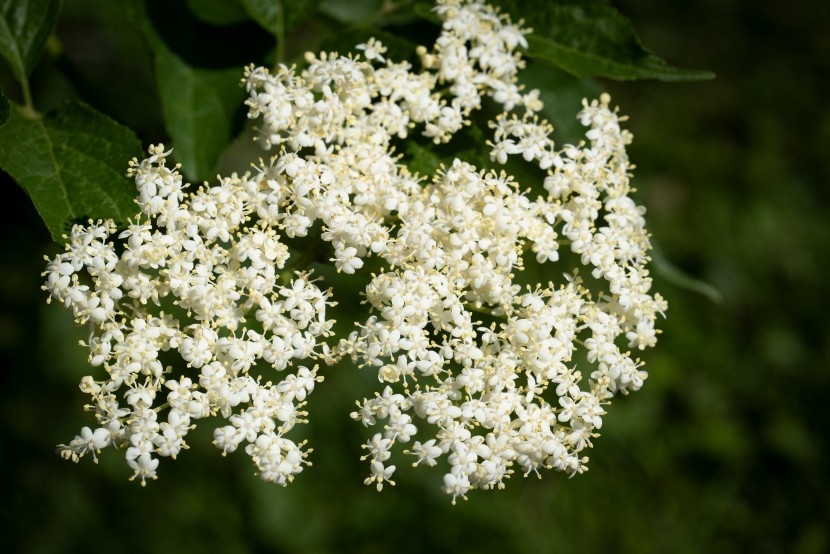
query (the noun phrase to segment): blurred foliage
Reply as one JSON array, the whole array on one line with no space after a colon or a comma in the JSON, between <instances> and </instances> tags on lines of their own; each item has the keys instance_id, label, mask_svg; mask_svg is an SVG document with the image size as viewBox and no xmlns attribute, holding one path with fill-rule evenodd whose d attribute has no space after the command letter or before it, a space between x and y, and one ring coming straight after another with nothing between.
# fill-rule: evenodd
<instances>
[{"instance_id":1,"label":"blurred foliage","mask_svg":"<svg viewBox=\"0 0 830 554\"><path fill-rule=\"evenodd\" d=\"M221 457L211 443L209 422L193 432L190 451L161 465L160 478L143 488L129 480L120 452L105 452L98 464L64 462L53 451L90 421L77 382L88 370L84 350L76 345L85 335L58 306L46 306L40 284L43 256L58 251L27 195L4 176L3 269L0 279L0 412L5 438L1 466L6 477L0 546L4 552L443 552L825 552L830 550L830 490L826 468L830 416L822 405L830 384L830 328L826 323L825 279L830 271L830 227L825 220L830 201L830 108L827 103L830 44L824 24L830 17L825 4L784 10L774 1L708 0L692 4L621 0L614 4L634 22L644 42L675 63L714 70L718 80L689 84L582 82L548 66L534 66L528 79L547 84L544 99L560 137L576 141L573 119L582 95L605 89L631 118L639 197L649 210L647 222L665 260L716 288L721 302L674 284L671 274L656 272L656 287L671 303L658 348L645 354L650 377L641 393L615 401L591 456L591 471L572 480L550 472L541 479L513 477L506 491L475 492L454 507L439 489L439 471L398 471L395 487L364 487L359 445L365 430L347 418L355 398L365 396L373 378L347 367L331 368L307 405L313 465L285 489L259 482L245 456ZM160 52L122 8L135 2L75 1L65 4L54 37L30 77L34 105L44 113L68 98L81 99L134 130L144 145L175 136L156 85ZM170 3L148 1L157 34L181 62L203 74L276 56L273 38L246 16L261 4L190 0ZM283 18L284 59L293 59L325 40L345 51L365 29L349 29L389 3L323 0L315 21L294 28ZM382 14L400 39L427 43L429 28L411 20L395 20L395 14ZM245 140L239 139L217 161L223 171L250 157ZM0 65L0 85L11 100L21 102L13 65ZM175 27L176 14L188 7L200 16L187 27ZM412 152L426 170L436 163L435 152ZM242 121L235 115L227 136L240 132Z\"/></svg>"}]
</instances>

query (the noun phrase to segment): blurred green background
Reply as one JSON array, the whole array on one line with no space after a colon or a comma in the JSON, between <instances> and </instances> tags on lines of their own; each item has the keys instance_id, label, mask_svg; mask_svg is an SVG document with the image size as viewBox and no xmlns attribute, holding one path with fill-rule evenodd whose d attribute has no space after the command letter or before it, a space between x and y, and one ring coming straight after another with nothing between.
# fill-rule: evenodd
<instances>
[{"instance_id":1,"label":"blurred green background","mask_svg":"<svg viewBox=\"0 0 830 554\"><path fill-rule=\"evenodd\" d=\"M53 449L92 421L80 408L85 401L76 384L88 370L83 349L76 342L84 337L61 307L45 305L40 278L44 255L57 252L26 195L3 175L4 208L0 284L0 416L3 428L0 547L6 552L468 552L830 552L830 487L828 483L828 411L824 404L830 383L830 342L825 281L830 273L830 117L828 79L830 72L830 10L824 2L787 7L777 1L717 0L675 2L622 0L614 4L634 21L646 45L676 65L714 70L718 79L701 83L600 82L629 116L639 200L648 207L648 225L663 257L680 270L716 288L720 301L680 286L664 272L656 274L656 289L667 297L670 307L658 346L644 355L650 375L642 392L614 402L591 455L590 472L572 479L549 472L541 480L512 478L506 491L474 493L454 507L439 488L440 473L400 467L396 483L379 493L361 483L367 468L359 459L363 430L347 418L355 398L369 394L364 383L345 370L331 370L308 404L313 465L286 489L259 482L245 456L222 458L210 443L209 425L202 425L177 461L162 460L159 480L144 488L127 480L129 473L119 452L105 452L97 466L87 459L76 465L59 459ZM64 54L46 56L32 79L41 110L68 96L82 97L136 130L144 144L165 138L160 106L153 92L151 59L139 35L120 14L117 2L67 2L57 31ZM579 108L563 92L561 106L567 118ZM14 100L16 93L3 66L3 86Z\"/></svg>"}]
</instances>

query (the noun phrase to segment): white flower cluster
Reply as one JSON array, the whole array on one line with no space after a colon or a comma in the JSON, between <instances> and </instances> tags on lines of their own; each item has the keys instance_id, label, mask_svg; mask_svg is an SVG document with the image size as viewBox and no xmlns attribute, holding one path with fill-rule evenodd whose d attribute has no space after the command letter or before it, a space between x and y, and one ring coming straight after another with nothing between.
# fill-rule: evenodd
<instances>
[{"instance_id":1,"label":"white flower cluster","mask_svg":"<svg viewBox=\"0 0 830 554\"><path fill-rule=\"evenodd\" d=\"M99 428L86 428L67 445L59 446L62 456L76 461L87 452L94 455L106 446L126 447L126 460L140 481L156 477L159 456L174 457L186 447L185 437L197 419L219 415L228 422L214 431L214 443L225 453L235 451L243 442L264 480L285 484L302 470L306 453L299 444L283 436L303 420L305 398L321 379L315 366L311 369L298 363L316 357L321 338L328 336L333 322L325 317L330 295L304 273L281 272L290 254L279 238L273 222L256 214L269 212L271 190L265 180L233 175L214 187L204 186L186 195L179 172L164 165L167 153L161 145L150 148L151 156L140 163L133 159L129 173L135 178L141 214L119 235L120 243L110 241L116 230L112 221L75 225L64 252L48 263L46 288L53 298L72 310L79 325L88 323L92 330L88 345L91 365L105 368L107 380L84 377L80 388L93 398L88 408L95 412ZM281 371L294 370L274 384L254 376L259 364ZM163 364L165 353L179 354L177 365L195 369L192 373Z\"/></svg>"},{"instance_id":2,"label":"white flower cluster","mask_svg":"<svg viewBox=\"0 0 830 554\"><path fill-rule=\"evenodd\" d=\"M373 39L359 46L363 56L307 55L307 68L248 68L243 81L249 93L249 117L261 119L258 141L278 153L250 174L220 179L220 184L187 193L176 170L167 168L162 146L153 147L147 160L132 163L142 215L119 235L124 244L108 242L115 229L111 222L74 227L66 252L49 263L46 289L93 329L89 343L91 364L104 366L108 380L83 379L100 427L85 430L61 451L72 460L110 445L127 446L127 461L141 480L155 476L157 456L176 456L193 421L214 414L229 420L214 432L215 444L225 453L244 443L262 478L284 484L303 468L306 451L284 435L306 414L300 408L321 377L300 363L308 359L334 363L344 358L376 373L383 390L360 403L351 417L376 430L364 446L371 471L366 484L391 482L396 446L420 465L447 465L442 488L455 499L473 489L501 488L517 466L525 475L550 467L572 474L586 470L584 451L596 435L611 396L639 389L647 375L625 347L643 349L656 343L655 319L667 306L659 294L650 295L649 242L641 208L630 197L630 167L625 149L631 138L606 95L584 106L579 116L587 129L586 142L557 148L550 137L553 128L536 114L543 108L539 95L516 84L523 62L515 48L526 45L525 31L481 1L439 0L436 9L444 25L433 49L419 48L420 68L386 59L384 45ZM408 170L392 145L416 130L437 144L450 141L487 97L502 107L489 145L492 162L502 164L519 155L541 175L535 200L528 193L537 183L518 183L504 172L481 170L457 159L428 180ZM369 314L348 336L329 343L333 321L325 317L332 293L318 288L283 240L316 234L329 245L336 270L358 276L370 256L385 269L364 278ZM555 275L562 247L573 260L560 283L523 279L529 264ZM289 373L275 385L253 376L267 366ZM178 353L192 373L163 365L164 352ZM575 357L592 370L587 379L576 368ZM585 265L591 275L583 281L577 266Z\"/></svg>"}]
</instances>

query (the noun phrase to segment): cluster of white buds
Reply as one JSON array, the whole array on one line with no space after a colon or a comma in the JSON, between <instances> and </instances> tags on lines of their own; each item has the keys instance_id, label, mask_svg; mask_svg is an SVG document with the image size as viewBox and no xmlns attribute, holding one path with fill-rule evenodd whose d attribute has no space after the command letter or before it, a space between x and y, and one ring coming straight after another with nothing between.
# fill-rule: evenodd
<instances>
[{"instance_id":1,"label":"cluster of white buds","mask_svg":"<svg viewBox=\"0 0 830 554\"><path fill-rule=\"evenodd\" d=\"M85 430L61 451L73 460L108 445L127 446L127 460L140 479L154 477L158 456L176 456L193 421L214 414L229 419L213 436L224 453L244 443L264 479L284 484L303 468L306 451L284 435L306 414L299 410L321 376L299 363L309 359L333 363L343 359L376 373L382 390L359 403L351 417L376 430L364 446L371 471L365 482L381 488L395 473L394 449L414 457L414 465L448 464L442 487L454 499L473 489L501 488L517 466L524 475L549 467L573 474L586 470L584 451L600 429L606 405L615 394L638 390L647 375L626 348L644 349L656 343L655 320L667 307L660 295L650 294L649 243L641 208L630 197L630 166L625 149L631 138L606 95L584 106L578 117L587 128L586 141L557 148L551 139L552 126L537 115L543 107L537 90L526 92L516 79L524 64L517 50L528 32L480 1L438 0L436 10L444 25L433 49L419 47L420 68L386 59L384 45L373 39L357 47L363 56L306 55L307 67L247 68L243 81L249 93L249 117L260 119L258 142L278 153L250 174L220 179L219 185L187 193L176 170L165 167L163 147L151 147L150 158L132 165L143 215L120 234L122 245L107 242L116 229L107 221L74 228L66 252L49 263L46 289L92 327L90 361L106 368L106 381L83 380L101 427ZM450 141L488 97L504 111L491 124L490 158L499 165L518 155L541 176L538 183L518 183L504 172L479 169L457 158L428 179L409 170L392 145L415 130L438 144ZM365 259L372 257L385 269L366 277L367 317L347 336L329 341L333 322L325 317L332 291L323 291L293 262L283 238L307 237L314 227L330 248L336 270L361 277ZM525 276L529 265L562 279L537 283ZM263 367L288 373L278 384L262 383ZM162 363L164 352L177 352L191 371ZM592 371L586 379L577 368L576 358Z\"/></svg>"}]
</instances>

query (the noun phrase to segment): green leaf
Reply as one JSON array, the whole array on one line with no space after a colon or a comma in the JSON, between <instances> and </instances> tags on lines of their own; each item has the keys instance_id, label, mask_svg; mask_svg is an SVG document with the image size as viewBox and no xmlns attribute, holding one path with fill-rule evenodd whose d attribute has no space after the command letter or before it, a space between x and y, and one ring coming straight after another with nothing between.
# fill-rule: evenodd
<instances>
[{"instance_id":1,"label":"green leaf","mask_svg":"<svg viewBox=\"0 0 830 554\"><path fill-rule=\"evenodd\" d=\"M422 2L418 2L411 8L414 14L429 22L441 25L442 21L438 15L433 10L434 4Z\"/></svg>"},{"instance_id":2,"label":"green leaf","mask_svg":"<svg viewBox=\"0 0 830 554\"><path fill-rule=\"evenodd\" d=\"M10 110L10 103L1 88L0 91L0 127L9 119L11 113Z\"/></svg>"},{"instance_id":3,"label":"green leaf","mask_svg":"<svg viewBox=\"0 0 830 554\"><path fill-rule=\"evenodd\" d=\"M533 20L533 34L529 35L527 56L549 62L578 77L600 76L619 80L642 79L652 78L667 81L689 81L710 79L715 76L709 71L681 69L674 67L644 47L631 22L613 7L596 4L584 5L555 5L536 12L539 16ZM516 0L502 1L498 4L516 5Z\"/></svg>"},{"instance_id":4,"label":"green leaf","mask_svg":"<svg viewBox=\"0 0 830 554\"><path fill-rule=\"evenodd\" d=\"M0 0L0 53L8 60L17 79L21 81L31 72L45 43L49 36L56 22L60 9L60 0Z\"/></svg>"},{"instance_id":5,"label":"green leaf","mask_svg":"<svg viewBox=\"0 0 830 554\"><path fill-rule=\"evenodd\" d=\"M412 173L424 177L428 182L441 166L442 160L430 147L418 144L414 139L408 139L406 142L404 162L408 170Z\"/></svg>"},{"instance_id":6,"label":"green leaf","mask_svg":"<svg viewBox=\"0 0 830 554\"><path fill-rule=\"evenodd\" d=\"M532 13L533 17L528 24L534 32L527 36L528 46L525 57L534 58L552 64L580 78L597 76L621 80L644 79L652 78L667 81L694 81L714 78L714 74L708 71L682 69L674 67L644 47L631 22L613 7L606 5L605 0L562 0L554 2L531 2L527 0L490 0L491 4L498 6L502 12L510 15L512 21L517 22L523 14ZM415 13L427 20L437 23L441 22L427 5L419 3L414 6Z\"/></svg>"},{"instance_id":7,"label":"green leaf","mask_svg":"<svg viewBox=\"0 0 830 554\"><path fill-rule=\"evenodd\" d=\"M187 5L189 9L196 17L205 22L216 25L231 25L239 23L248 19L248 15L239 0L187 0Z\"/></svg>"},{"instance_id":8,"label":"green leaf","mask_svg":"<svg viewBox=\"0 0 830 554\"><path fill-rule=\"evenodd\" d=\"M62 234L68 231L71 223L78 220L111 218L121 225L138 211L134 202L135 186L125 175L129 160L141 154L140 142L132 131L90 107L77 101L63 105L41 118L26 118L21 107L14 105L10 119L0 129L0 164L30 196L38 212L55 240L62 243Z\"/></svg>"},{"instance_id":9,"label":"green leaf","mask_svg":"<svg viewBox=\"0 0 830 554\"><path fill-rule=\"evenodd\" d=\"M316 7L318 0L294 0L287 2L280 0L240 0L243 6L251 18L270 33L279 36L293 29L311 14Z\"/></svg>"},{"instance_id":10,"label":"green leaf","mask_svg":"<svg viewBox=\"0 0 830 554\"><path fill-rule=\"evenodd\" d=\"M352 0L322 0L320 3L320 12L341 22L349 24L359 24L365 21L371 20L381 12L383 4L383 0L366 0L359 2Z\"/></svg>"},{"instance_id":11,"label":"green leaf","mask_svg":"<svg viewBox=\"0 0 830 554\"><path fill-rule=\"evenodd\" d=\"M520 81L529 90L536 89L540 90L540 98L544 104L542 114L554 127L553 139L557 144L576 143L584 139L588 129L581 125L577 115L582 108L582 100L586 98L590 100L599 97L603 90L594 79L580 79L560 69L536 60L528 60L526 68L518 74Z\"/></svg>"},{"instance_id":12,"label":"green leaf","mask_svg":"<svg viewBox=\"0 0 830 554\"><path fill-rule=\"evenodd\" d=\"M212 177L220 155L230 142L234 112L243 105L244 92L240 85L243 72L242 68L220 69L197 69L186 63L168 47L151 22L143 0L128 0L127 5L131 18L142 31L155 55L155 69L166 129L172 140L175 159L182 164L182 172L189 181L203 181Z\"/></svg>"},{"instance_id":13,"label":"green leaf","mask_svg":"<svg viewBox=\"0 0 830 554\"><path fill-rule=\"evenodd\" d=\"M173 142L175 156L181 164L184 175L191 180L205 180L212 177L220 155L231 139L232 122L235 111L243 105L244 91L239 85L242 74L241 68L222 70L198 70L189 66L163 46L156 46L156 69L166 128Z\"/></svg>"}]
</instances>

